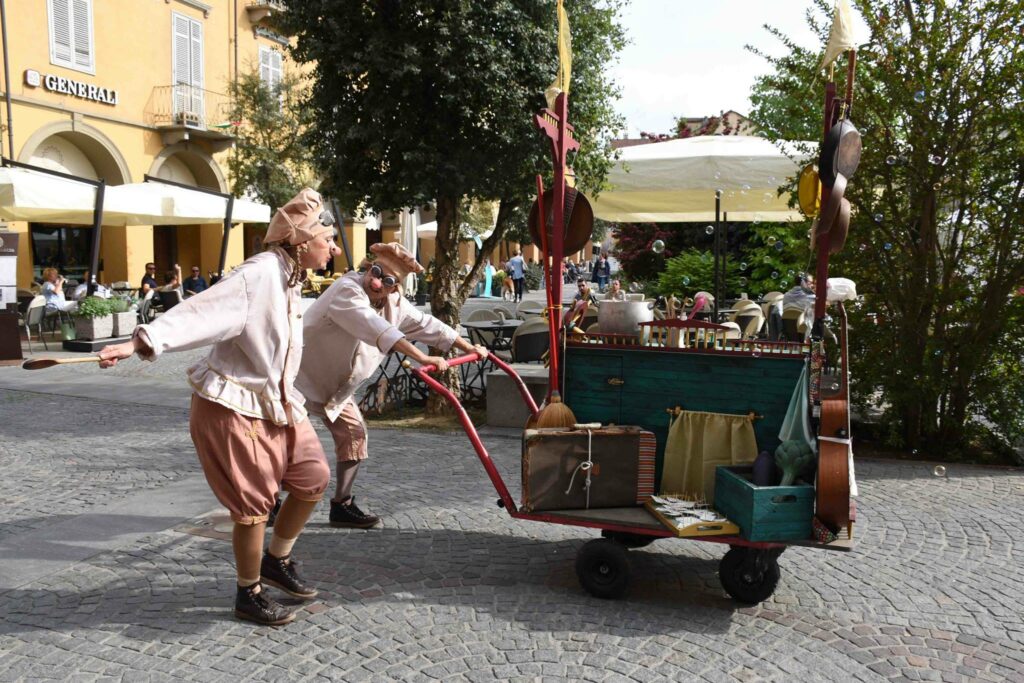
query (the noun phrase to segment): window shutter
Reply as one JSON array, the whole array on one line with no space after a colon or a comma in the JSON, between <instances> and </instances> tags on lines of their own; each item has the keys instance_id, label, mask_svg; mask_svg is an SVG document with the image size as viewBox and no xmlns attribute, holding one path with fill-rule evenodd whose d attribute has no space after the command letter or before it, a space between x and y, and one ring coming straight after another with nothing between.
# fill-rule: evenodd
<instances>
[{"instance_id":1,"label":"window shutter","mask_svg":"<svg viewBox=\"0 0 1024 683\"><path fill-rule=\"evenodd\" d=\"M260 79L269 89L271 86L271 58L272 50L262 46L259 48L260 68Z\"/></svg>"},{"instance_id":2,"label":"window shutter","mask_svg":"<svg viewBox=\"0 0 1024 683\"><path fill-rule=\"evenodd\" d=\"M190 44L190 21L185 17L174 14L173 19L173 56L174 84L191 85Z\"/></svg>"},{"instance_id":3,"label":"window shutter","mask_svg":"<svg viewBox=\"0 0 1024 683\"><path fill-rule=\"evenodd\" d=\"M280 87L282 76L282 54L279 50L270 49L271 62L270 66L271 76L271 88L276 92Z\"/></svg>"},{"instance_id":4,"label":"window shutter","mask_svg":"<svg viewBox=\"0 0 1024 683\"><path fill-rule=\"evenodd\" d=\"M92 44L92 23L91 0L71 0L71 11L74 60L74 66L91 71L94 67Z\"/></svg>"},{"instance_id":5,"label":"window shutter","mask_svg":"<svg viewBox=\"0 0 1024 683\"><path fill-rule=\"evenodd\" d=\"M190 21L191 37L191 73L192 95L192 111L205 118L204 106L203 73L202 24L197 21Z\"/></svg>"},{"instance_id":6,"label":"window shutter","mask_svg":"<svg viewBox=\"0 0 1024 683\"><path fill-rule=\"evenodd\" d=\"M51 42L51 62L68 65L72 60L72 33L71 0L50 0Z\"/></svg>"}]
</instances>

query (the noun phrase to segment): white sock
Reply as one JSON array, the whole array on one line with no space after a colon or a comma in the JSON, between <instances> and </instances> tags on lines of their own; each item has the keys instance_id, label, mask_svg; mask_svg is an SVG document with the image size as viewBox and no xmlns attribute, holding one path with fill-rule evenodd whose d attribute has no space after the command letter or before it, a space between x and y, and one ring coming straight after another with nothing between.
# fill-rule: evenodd
<instances>
[{"instance_id":1,"label":"white sock","mask_svg":"<svg viewBox=\"0 0 1024 683\"><path fill-rule=\"evenodd\" d=\"M269 554L276 558L284 558L290 555L296 538L286 539L279 536L275 533L272 536L268 549Z\"/></svg>"},{"instance_id":2,"label":"white sock","mask_svg":"<svg viewBox=\"0 0 1024 683\"><path fill-rule=\"evenodd\" d=\"M245 588L254 585L252 584L257 584L256 589L256 593L260 592L259 589L260 578L258 575L255 579L249 578L244 578L239 575L237 578L237 584L241 587Z\"/></svg>"}]
</instances>

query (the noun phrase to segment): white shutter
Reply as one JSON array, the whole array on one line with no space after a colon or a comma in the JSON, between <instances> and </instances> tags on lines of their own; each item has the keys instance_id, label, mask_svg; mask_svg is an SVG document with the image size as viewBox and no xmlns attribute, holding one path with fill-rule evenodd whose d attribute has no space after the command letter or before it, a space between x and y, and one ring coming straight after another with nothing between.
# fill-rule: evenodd
<instances>
[{"instance_id":1,"label":"white shutter","mask_svg":"<svg viewBox=\"0 0 1024 683\"><path fill-rule=\"evenodd\" d=\"M188 110L188 106L191 102L190 23L188 18L177 14L172 14L172 55L173 77L173 105L175 114Z\"/></svg>"},{"instance_id":2,"label":"white shutter","mask_svg":"<svg viewBox=\"0 0 1024 683\"><path fill-rule=\"evenodd\" d=\"M90 72L94 71L92 23L92 13L91 0L71 0L71 11L74 60L74 66Z\"/></svg>"},{"instance_id":3,"label":"white shutter","mask_svg":"<svg viewBox=\"0 0 1024 683\"><path fill-rule=\"evenodd\" d=\"M50 59L52 63L60 65L69 65L72 60L72 33L71 0L50 0L49 5L50 37Z\"/></svg>"},{"instance_id":4,"label":"white shutter","mask_svg":"<svg viewBox=\"0 0 1024 683\"><path fill-rule=\"evenodd\" d=\"M273 51L269 48L261 46L259 49L260 75L260 79L269 89L271 81L270 65L271 61L271 52Z\"/></svg>"},{"instance_id":5,"label":"white shutter","mask_svg":"<svg viewBox=\"0 0 1024 683\"><path fill-rule=\"evenodd\" d=\"M275 49L270 50L271 58L270 70L271 74L271 89L275 92L279 90L282 78L282 53Z\"/></svg>"},{"instance_id":6,"label":"white shutter","mask_svg":"<svg viewBox=\"0 0 1024 683\"><path fill-rule=\"evenodd\" d=\"M192 111L204 117L203 68L203 45L202 24L197 21L190 21L191 27L190 53L191 67L192 102Z\"/></svg>"}]
</instances>

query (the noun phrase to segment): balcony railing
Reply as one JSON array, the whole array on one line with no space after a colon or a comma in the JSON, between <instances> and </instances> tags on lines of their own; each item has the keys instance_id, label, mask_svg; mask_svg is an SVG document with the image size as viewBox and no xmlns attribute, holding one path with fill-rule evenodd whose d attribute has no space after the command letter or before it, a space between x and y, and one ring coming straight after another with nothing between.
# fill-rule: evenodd
<instances>
[{"instance_id":1,"label":"balcony railing","mask_svg":"<svg viewBox=\"0 0 1024 683\"><path fill-rule=\"evenodd\" d=\"M148 117L154 127L183 127L199 131L218 130L226 135L230 135L229 121L230 101L227 95L184 84L154 87L148 109Z\"/></svg>"},{"instance_id":2,"label":"balcony railing","mask_svg":"<svg viewBox=\"0 0 1024 683\"><path fill-rule=\"evenodd\" d=\"M287 10L286 3L281 0L253 0L247 5L246 9L250 22L254 24L263 23L272 26L274 25L273 19L275 15L279 15Z\"/></svg>"}]
</instances>

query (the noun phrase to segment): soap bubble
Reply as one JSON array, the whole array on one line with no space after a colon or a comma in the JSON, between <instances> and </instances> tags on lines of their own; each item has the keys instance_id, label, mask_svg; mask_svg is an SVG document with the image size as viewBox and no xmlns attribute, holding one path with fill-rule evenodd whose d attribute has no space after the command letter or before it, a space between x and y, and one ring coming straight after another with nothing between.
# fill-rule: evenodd
<instances>
[{"instance_id":1,"label":"soap bubble","mask_svg":"<svg viewBox=\"0 0 1024 683\"><path fill-rule=\"evenodd\" d=\"M920 104L925 102L927 96L925 90L919 90L914 93L913 98L915 102Z\"/></svg>"},{"instance_id":2,"label":"soap bubble","mask_svg":"<svg viewBox=\"0 0 1024 683\"><path fill-rule=\"evenodd\" d=\"M779 284L780 284L781 287L785 288L789 283L790 282L786 279L782 279Z\"/></svg>"},{"instance_id":3,"label":"soap bubble","mask_svg":"<svg viewBox=\"0 0 1024 683\"><path fill-rule=\"evenodd\" d=\"M740 277L738 280L740 286L745 286L748 282L747 278L745 277Z\"/></svg>"},{"instance_id":4,"label":"soap bubble","mask_svg":"<svg viewBox=\"0 0 1024 683\"><path fill-rule=\"evenodd\" d=\"M714 177L716 180L721 179L722 175L723 174L719 171L717 171L714 173Z\"/></svg>"},{"instance_id":5,"label":"soap bubble","mask_svg":"<svg viewBox=\"0 0 1024 683\"><path fill-rule=\"evenodd\" d=\"M707 225L705 229L705 234L708 235L713 235L715 231L715 227L712 225Z\"/></svg>"},{"instance_id":6,"label":"soap bubble","mask_svg":"<svg viewBox=\"0 0 1024 683\"><path fill-rule=\"evenodd\" d=\"M787 271L787 276L792 277L795 275L795 271L791 269Z\"/></svg>"},{"instance_id":7,"label":"soap bubble","mask_svg":"<svg viewBox=\"0 0 1024 683\"><path fill-rule=\"evenodd\" d=\"M886 164L890 166L895 166L898 162L898 158L894 155L888 155L885 160Z\"/></svg>"},{"instance_id":8,"label":"soap bubble","mask_svg":"<svg viewBox=\"0 0 1024 683\"><path fill-rule=\"evenodd\" d=\"M682 278L682 282L683 284L688 286L690 283L690 279L687 275Z\"/></svg>"},{"instance_id":9,"label":"soap bubble","mask_svg":"<svg viewBox=\"0 0 1024 683\"><path fill-rule=\"evenodd\" d=\"M883 214L879 213L875 213L873 217L874 219L877 223L881 223L884 219L884 218Z\"/></svg>"},{"instance_id":10,"label":"soap bubble","mask_svg":"<svg viewBox=\"0 0 1024 683\"><path fill-rule=\"evenodd\" d=\"M939 191L941 187L941 183L939 182L937 182L933 184L933 190L935 191Z\"/></svg>"},{"instance_id":11,"label":"soap bubble","mask_svg":"<svg viewBox=\"0 0 1024 683\"><path fill-rule=\"evenodd\" d=\"M769 183L775 183L777 179L776 178L775 176L769 176L768 179Z\"/></svg>"},{"instance_id":12,"label":"soap bubble","mask_svg":"<svg viewBox=\"0 0 1024 683\"><path fill-rule=\"evenodd\" d=\"M765 264L771 263L771 257L767 255L763 257L763 263L767 263Z\"/></svg>"},{"instance_id":13,"label":"soap bubble","mask_svg":"<svg viewBox=\"0 0 1024 683\"><path fill-rule=\"evenodd\" d=\"M740 270L746 270L748 264L745 262L741 262L739 265Z\"/></svg>"},{"instance_id":14,"label":"soap bubble","mask_svg":"<svg viewBox=\"0 0 1024 683\"><path fill-rule=\"evenodd\" d=\"M659 254L663 253L665 249L665 244L662 240L658 239L653 242L651 248L654 253Z\"/></svg>"},{"instance_id":15,"label":"soap bubble","mask_svg":"<svg viewBox=\"0 0 1024 683\"><path fill-rule=\"evenodd\" d=\"M744 184L741 186L741 190L744 191L749 191L751 188L752 187L748 184Z\"/></svg>"},{"instance_id":16,"label":"soap bubble","mask_svg":"<svg viewBox=\"0 0 1024 683\"><path fill-rule=\"evenodd\" d=\"M775 244L777 240L775 236L770 236L766 238L766 242L768 246L771 246Z\"/></svg>"},{"instance_id":17,"label":"soap bubble","mask_svg":"<svg viewBox=\"0 0 1024 683\"><path fill-rule=\"evenodd\" d=\"M887 242L883 245L883 248L887 251L888 251L892 250L893 246L891 243Z\"/></svg>"},{"instance_id":18,"label":"soap bubble","mask_svg":"<svg viewBox=\"0 0 1024 683\"><path fill-rule=\"evenodd\" d=\"M936 465L933 469L934 476L939 477L946 477L946 468L942 465Z\"/></svg>"},{"instance_id":19,"label":"soap bubble","mask_svg":"<svg viewBox=\"0 0 1024 683\"><path fill-rule=\"evenodd\" d=\"M784 247L784 242L780 241L777 241L774 246L775 250L780 252L783 251Z\"/></svg>"},{"instance_id":20,"label":"soap bubble","mask_svg":"<svg viewBox=\"0 0 1024 683\"><path fill-rule=\"evenodd\" d=\"M942 165L942 160L940 156L935 154L931 154L933 155L929 155L928 160L932 165Z\"/></svg>"},{"instance_id":21,"label":"soap bubble","mask_svg":"<svg viewBox=\"0 0 1024 683\"><path fill-rule=\"evenodd\" d=\"M772 271L771 276L772 279L775 279L779 277L779 273L776 271Z\"/></svg>"}]
</instances>

